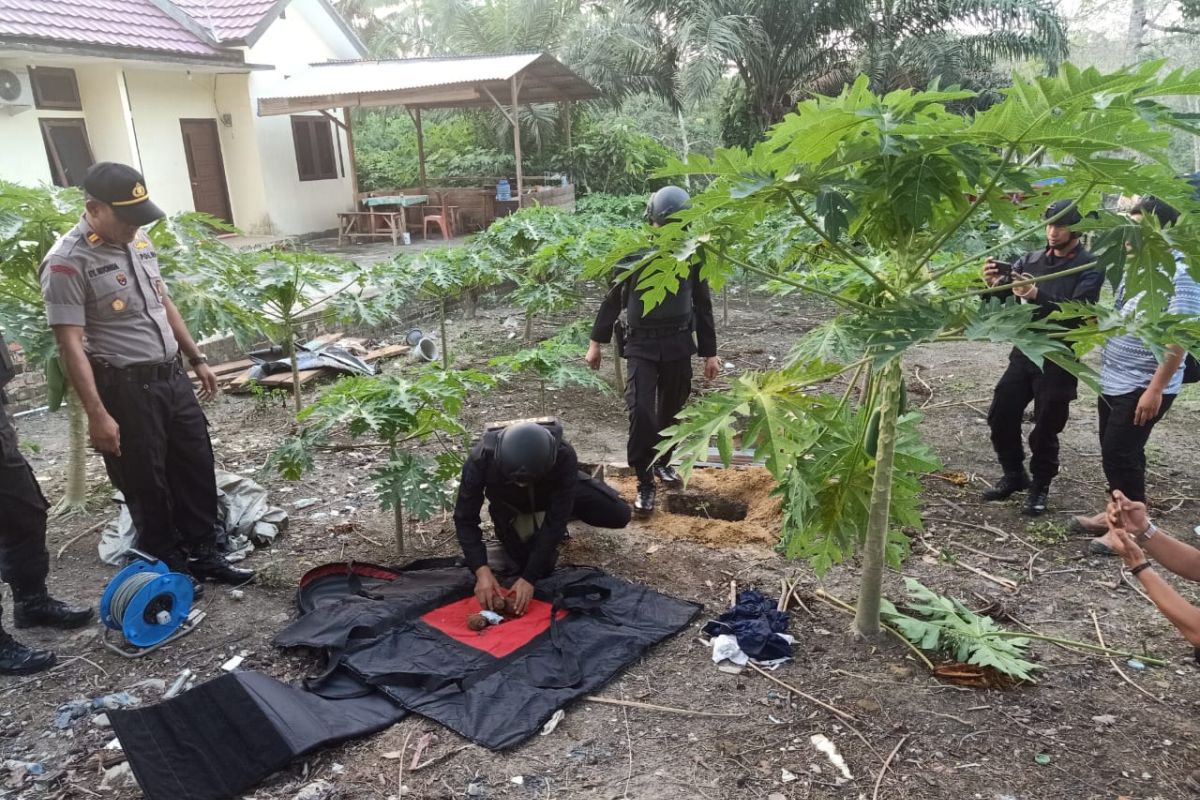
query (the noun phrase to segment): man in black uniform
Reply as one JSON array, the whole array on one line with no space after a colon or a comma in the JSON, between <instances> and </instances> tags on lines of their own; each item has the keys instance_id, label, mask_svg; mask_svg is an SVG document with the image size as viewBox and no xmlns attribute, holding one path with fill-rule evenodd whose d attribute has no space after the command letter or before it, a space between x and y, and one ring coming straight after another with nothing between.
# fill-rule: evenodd
<instances>
[{"instance_id":1,"label":"man in black uniform","mask_svg":"<svg viewBox=\"0 0 1200 800\"><path fill-rule=\"evenodd\" d=\"M673 425L690 394L692 375L691 357L697 353L705 359L704 376L711 381L719 372L710 287L700 276L700 266L694 265L689 278L655 307L647 312L636 289L637 275L615 284L609 291L597 314L585 360L593 370L599 369L602 358L601 346L610 342L621 313L625 311L623 355L629 365L625 397L630 420L626 459L638 477L638 495L633 507L642 513L652 513L655 502L655 477L666 483L678 483L681 478L670 463L670 451L656 461L656 449L662 439L661 431ZM666 225L672 215L687 207L690 198L684 189L670 185L652 194L645 213L652 226Z\"/></svg>"},{"instance_id":2,"label":"man in black uniform","mask_svg":"<svg viewBox=\"0 0 1200 800\"><path fill-rule=\"evenodd\" d=\"M13 620L16 628L39 626L70 629L84 626L92 617L93 609L72 607L49 596L46 585L49 563L46 541L47 504L32 470L18 449L17 436L5 409L3 387L13 375L7 346L0 334L0 521L0 578L11 587L13 595ZM57 659L52 652L28 647L19 643L0 626L0 675L20 675L38 672L52 666Z\"/></svg>"},{"instance_id":3,"label":"man in black uniform","mask_svg":"<svg viewBox=\"0 0 1200 800\"><path fill-rule=\"evenodd\" d=\"M1070 404L1077 396L1077 379L1063 368L1047 360L1040 369L1017 348L1012 349L1008 367L995 388L988 419L993 446L1004 473L994 488L983 493L984 500L1004 500L1020 490L1029 490L1023 513L1035 517L1046 512L1050 483L1059 471L1059 436L1068 421ZM1047 248L1022 255L1012 266L989 259L981 272L986 283L994 287L1018 281L1065 272L1095 261L1072 228L1083 220L1079 212L1063 199L1052 204L1045 210ZM1024 302L1036 304L1035 320L1045 319L1065 301L1098 302L1103 280L1103 270L1091 269L1011 289L1011 293ZM1029 437L1030 455L1029 472L1025 470L1021 428L1024 412L1031 400L1034 404L1034 424Z\"/></svg>"},{"instance_id":4,"label":"man in black uniform","mask_svg":"<svg viewBox=\"0 0 1200 800\"><path fill-rule=\"evenodd\" d=\"M535 583L553 570L557 557L557 548L566 535L568 520L577 520L594 527L617 529L627 526L631 515L630 507L613 488L579 471L575 450L563 438L562 426L555 420L523 422L488 431L473 449L464 466L454 514L457 536L468 566L476 576L475 594L484 610L496 610L503 593L489 564L481 528L481 508L486 497L498 539L521 574L511 588L516 613L524 613L533 594Z\"/></svg>"},{"instance_id":5,"label":"man in black uniform","mask_svg":"<svg viewBox=\"0 0 1200 800\"><path fill-rule=\"evenodd\" d=\"M198 581L209 580L238 585L254 579L253 571L232 567L216 547L217 499L213 456L206 421L181 360L181 354L196 371L204 400L216 395L216 378L169 296L161 275L153 243L140 229L164 216L151 200L139 172L125 165L104 161L93 166L85 176L86 212L77 226L54 245L39 270L49 323L53 328L72 386L86 409L91 442L103 455L110 479L124 494L137 534L137 548Z\"/></svg>"}]
</instances>

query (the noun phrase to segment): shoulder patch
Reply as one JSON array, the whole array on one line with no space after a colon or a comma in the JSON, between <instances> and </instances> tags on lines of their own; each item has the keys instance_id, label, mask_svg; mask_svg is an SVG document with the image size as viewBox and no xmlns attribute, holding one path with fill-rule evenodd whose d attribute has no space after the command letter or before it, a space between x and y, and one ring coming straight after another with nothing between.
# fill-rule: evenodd
<instances>
[{"instance_id":1,"label":"shoulder patch","mask_svg":"<svg viewBox=\"0 0 1200 800\"><path fill-rule=\"evenodd\" d=\"M151 246L148 240L140 239L135 241L134 245L136 249L143 250Z\"/></svg>"},{"instance_id":2,"label":"shoulder patch","mask_svg":"<svg viewBox=\"0 0 1200 800\"><path fill-rule=\"evenodd\" d=\"M93 232L89 232L86 236L87 241L90 245L95 246L99 245L103 240L97 233Z\"/></svg>"},{"instance_id":3,"label":"shoulder patch","mask_svg":"<svg viewBox=\"0 0 1200 800\"><path fill-rule=\"evenodd\" d=\"M65 264L54 264L50 265L50 274L58 274L72 276L78 276L78 271L72 266Z\"/></svg>"}]
</instances>

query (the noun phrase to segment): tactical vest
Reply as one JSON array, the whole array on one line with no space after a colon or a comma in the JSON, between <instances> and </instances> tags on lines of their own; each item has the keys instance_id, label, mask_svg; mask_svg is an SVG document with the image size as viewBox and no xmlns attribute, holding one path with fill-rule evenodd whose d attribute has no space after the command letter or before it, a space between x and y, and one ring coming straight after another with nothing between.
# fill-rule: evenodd
<instances>
[{"instance_id":1,"label":"tactical vest","mask_svg":"<svg viewBox=\"0 0 1200 800\"><path fill-rule=\"evenodd\" d=\"M631 331L648 330L670 330L690 327L693 314L692 281L689 277L681 280L676 291L665 295L661 302L649 311L645 312L641 296L636 287L641 273L635 273L625 281L624 298L626 325ZM622 263L639 260L646 254L636 254Z\"/></svg>"}]
</instances>

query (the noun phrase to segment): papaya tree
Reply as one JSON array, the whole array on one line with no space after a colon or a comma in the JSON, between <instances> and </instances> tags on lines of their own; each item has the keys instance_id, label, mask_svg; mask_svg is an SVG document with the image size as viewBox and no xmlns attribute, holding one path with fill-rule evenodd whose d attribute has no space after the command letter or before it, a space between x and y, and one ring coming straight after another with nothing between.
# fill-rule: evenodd
<instances>
[{"instance_id":1,"label":"papaya tree","mask_svg":"<svg viewBox=\"0 0 1200 800\"><path fill-rule=\"evenodd\" d=\"M487 375L472 371L447 370L428 367L420 370L374 377L354 376L343 378L324 391L317 400L301 412L299 433L280 444L270 461L284 478L296 480L313 467L317 451L344 447L377 448L386 453L386 462L370 474L383 510L393 511L397 554L405 555L405 514L424 520L453 504L457 489L457 481L469 444L469 433L457 417L467 399L488 390L495 382ZM349 438L350 442L340 446L336 440Z\"/></svg>"},{"instance_id":2,"label":"papaya tree","mask_svg":"<svg viewBox=\"0 0 1200 800\"><path fill-rule=\"evenodd\" d=\"M65 401L67 405L69 435L66 483L62 497L55 503L52 514L69 515L83 511L87 498L87 429L86 414L76 394L69 387L44 310L38 268L55 241L77 223L83 210L83 197L77 190L48 187L27 187L0 181L0 326L10 341L20 344L28 365L44 370L47 384L47 403L51 411L57 411Z\"/></svg>"},{"instance_id":3,"label":"papaya tree","mask_svg":"<svg viewBox=\"0 0 1200 800\"><path fill-rule=\"evenodd\" d=\"M583 363L589 337L590 325L585 321L568 326L553 337L511 355L495 357L489 361L489 366L500 370L500 379L504 381L536 380L538 385L539 414L544 416L549 413L546 393L548 389L557 390L573 385L605 392L610 392L610 385Z\"/></svg>"},{"instance_id":4,"label":"papaya tree","mask_svg":"<svg viewBox=\"0 0 1200 800\"><path fill-rule=\"evenodd\" d=\"M1034 306L1017 302L1005 286L989 290L978 277L986 256L1010 257L1043 229L1042 211L1055 199L1071 200L1063 211L1099 209L1103 195L1152 193L1181 208L1192 208L1191 187L1171 172L1166 156L1173 129L1192 129L1167 106L1170 99L1200 94L1200 72L1162 72L1162 63L1147 63L1109 74L1066 66L1055 77L1014 77L1001 102L974 116L954 112L973 96L959 89L873 93L864 76L836 97L814 97L776 124L752 150L730 149L672 165L665 176L693 175L712 182L674 222L608 254L608 264L648 243L656 249L634 267L647 303L658 303L702 258L702 274L717 289L735 268L764 279L776 287L828 304L835 315L799 339L782 369L742 375L729 391L703 396L686 409L663 447L675 447L686 472L715 445L728 465L736 439L766 462L783 500L783 546L789 555L807 557L819 574L858 552L862 573L854 630L870 638L878 635L883 566L904 556L904 528L920 528L918 476L936 463L919 439L918 415L904 407L904 360L915 345L967 341L1014 345L1039 365L1049 360L1094 384L1095 375L1075 357L1117 332L1132 330L1162 344L1196 342L1196 324L1166 315L1176 251L1200 278L1200 227L1192 214L1168 230L1102 210L1089 224L1096 263L1114 281L1124 276L1130 293L1147 292L1141 319L1125 321L1095 306L1068 306L1049 321L1034 321ZM763 222L784 217L793 233L777 270L737 258Z\"/></svg>"}]
</instances>

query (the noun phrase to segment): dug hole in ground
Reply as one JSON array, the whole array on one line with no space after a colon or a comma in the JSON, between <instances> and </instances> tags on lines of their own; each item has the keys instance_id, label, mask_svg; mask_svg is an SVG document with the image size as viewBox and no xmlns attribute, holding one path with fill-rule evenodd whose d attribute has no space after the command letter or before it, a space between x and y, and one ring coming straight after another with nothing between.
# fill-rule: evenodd
<instances>
[{"instance_id":1,"label":"dug hole in ground","mask_svg":"<svg viewBox=\"0 0 1200 800\"><path fill-rule=\"evenodd\" d=\"M851 617L818 602L792 613L795 658L772 675L853 717L852 724L755 673L721 673L698 638L701 625L728 607L730 582L777 596L782 578L800 576L805 599L817 585L852 603L857 591L857 564L837 565L819 582L804 563L786 560L775 551L779 519L769 481L757 470L699 472L689 487L688 515L663 511L620 532L576 528L561 561L592 566L706 606L695 627L663 643L597 693L603 697L739 716L703 717L586 702L573 704L553 732L506 753L490 753L415 715L380 734L316 753L262 783L253 798L294 798L314 782L326 781L342 799L383 800L400 796L422 798L871 798L883 763L902 740L878 788L880 798L1183 798L1186 772L1200 767L1195 663L1185 642L1143 598L1120 582L1117 562L1082 555L1083 541L1066 536L1067 513L1098 510L1104 486L1095 439L1095 397L1081 396L1063 438L1063 471L1051 494L1053 513L1033 522L1019 515L1019 502L983 505L977 494L996 473L984 419L992 385L1006 364L1006 348L951 344L916 351L906 376L911 403L925 408L924 434L953 476L924 478L925 535L916 538L904 572L943 594L1065 638L1094 642L1093 610L1110 648L1154 652L1168 666L1121 669L1156 701L1125 684L1107 660L1036 643L1031 653L1044 668L1036 685L1006 690L974 689L940 682L895 639L866 647L847 636ZM127 661L99 647L97 627L71 633L21 630L22 641L58 650L63 665L47 675L0 679L0 751L4 761L38 762L52 779L39 783L0 769L0 797L136 797L128 785L101 789L101 764L112 766L111 731L88 718L63 731L52 725L58 705L124 690L150 704L186 669L209 681L231 657L246 652L242 666L294 683L316 668L312 656L273 649L269 639L293 617L295 581L310 567L341 559L393 564L391 514L379 510L367 475L382 456L367 449L322 453L315 470L295 484L257 472L292 422L287 399L224 396L207 408L219 468L256 476L292 517L288 533L247 560L264 578L237 600L226 588L209 586L206 622L192 635L143 660ZM1199 399L1188 389L1153 435L1148 486L1160 524L1187 539L1200 516L1195 437ZM739 371L768 368L784 358L792 341L825 313L755 297L732 302L729 324L718 331L721 359ZM100 458L90 456L90 514L50 524L51 586L57 596L95 603L113 571L97 559L94 533L74 539L111 514ZM623 462L627 416L618 395L570 389L548 395L584 463ZM38 414L19 420L19 432L49 498L61 493L66 456L66 417ZM450 322L458 366L484 367L489 357L521 348L520 341L497 342L496 332L513 309L488 308L476 319ZM464 416L478 430L486 421L540 414L529 387L510 385L473 401ZM410 557L453 554L457 548L448 517L409 526ZM705 491L746 505L745 519L724 521ZM824 735L845 762L850 779L812 741ZM550 335L575 317L538 320L538 334ZM886 574L886 596L903 601L900 575ZM964 567L963 563L1016 584L1012 591ZM953 552L957 566L931 555L931 549ZM422 741L421 768L411 769L412 754ZM630 482L613 480L631 500ZM1190 598L1194 588L1170 578Z\"/></svg>"}]
</instances>

